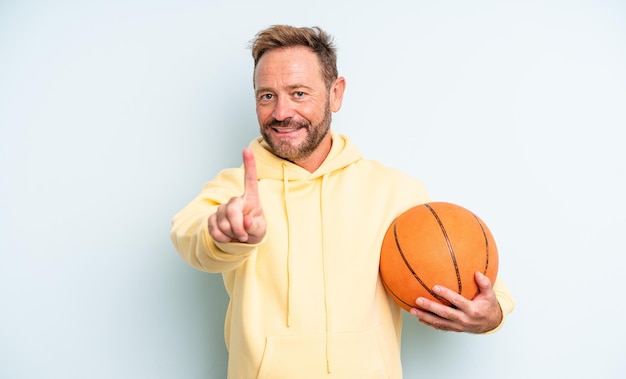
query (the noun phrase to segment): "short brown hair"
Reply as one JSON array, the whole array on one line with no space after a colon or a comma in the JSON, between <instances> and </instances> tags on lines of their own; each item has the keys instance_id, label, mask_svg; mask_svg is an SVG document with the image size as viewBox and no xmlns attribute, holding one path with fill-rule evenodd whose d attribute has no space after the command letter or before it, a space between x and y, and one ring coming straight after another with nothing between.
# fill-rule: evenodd
<instances>
[{"instance_id":1,"label":"short brown hair","mask_svg":"<svg viewBox=\"0 0 626 379\"><path fill-rule=\"evenodd\" d=\"M285 25L274 25L259 32L251 42L251 47L255 70L261 57L270 50L288 47L303 46L310 48L319 58L325 85L329 89L338 76L336 52L332 37L317 26L311 27L296 27Z\"/></svg>"}]
</instances>

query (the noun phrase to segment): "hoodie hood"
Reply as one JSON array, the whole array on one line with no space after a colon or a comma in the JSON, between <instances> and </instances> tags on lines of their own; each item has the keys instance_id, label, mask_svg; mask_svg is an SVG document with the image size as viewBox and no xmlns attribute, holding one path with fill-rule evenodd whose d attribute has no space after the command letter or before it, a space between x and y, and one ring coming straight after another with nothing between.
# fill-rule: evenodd
<instances>
[{"instance_id":1,"label":"hoodie hood","mask_svg":"<svg viewBox=\"0 0 626 379\"><path fill-rule=\"evenodd\" d=\"M274 155L267 143L260 137L252 141L249 147L251 148L255 156L258 175L259 179L269 179L284 180L286 176L290 180L313 180L341 169L357 161L362 157L360 152L355 145L350 142L348 138L335 132L331 132L332 140L332 144L330 152L320 167L312 173L294 163L281 158Z\"/></svg>"}]
</instances>

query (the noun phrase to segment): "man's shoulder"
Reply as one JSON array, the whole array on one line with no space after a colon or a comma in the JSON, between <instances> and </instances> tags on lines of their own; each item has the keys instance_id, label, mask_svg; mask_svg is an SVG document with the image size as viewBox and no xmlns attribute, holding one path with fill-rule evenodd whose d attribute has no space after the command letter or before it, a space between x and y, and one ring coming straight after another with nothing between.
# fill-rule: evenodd
<instances>
[{"instance_id":1,"label":"man's shoulder","mask_svg":"<svg viewBox=\"0 0 626 379\"><path fill-rule=\"evenodd\" d=\"M394 167L384 164L379 161L365 158L362 158L355 162L355 168L366 171L368 171L374 174L383 175L396 178L399 180L408 180L412 181L417 180L406 173Z\"/></svg>"},{"instance_id":2,"label":"man's shoulder","mask_svg":"<svg viewBox=\"0 0 626 379\"><path fill-rule=\"evenodd\" d=\"M243 179L244 175L242 167L232 167L228 168L225 168L221 170L209 181L205 183L203 189L207 189L213 187L230 187L237 190L243 188Z\"/></svg>"}]
</instances>

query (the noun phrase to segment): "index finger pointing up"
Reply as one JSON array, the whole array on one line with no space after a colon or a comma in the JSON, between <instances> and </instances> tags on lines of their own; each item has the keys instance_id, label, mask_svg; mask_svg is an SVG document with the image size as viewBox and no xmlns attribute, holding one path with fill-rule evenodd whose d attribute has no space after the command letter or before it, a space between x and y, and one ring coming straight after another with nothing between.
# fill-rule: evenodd
<instances>
[{"instance_id":1,"label":"index finger pointing up","mask_svg":"<svg viewBox=\"0 0 626 379\"><path fill-rule=\"evenodd\" d=\"M248 200L258 201L258 179L254 155L250 149L248 148L243 150L244 179L244 198Z\"/></svg>"}]
</instances>

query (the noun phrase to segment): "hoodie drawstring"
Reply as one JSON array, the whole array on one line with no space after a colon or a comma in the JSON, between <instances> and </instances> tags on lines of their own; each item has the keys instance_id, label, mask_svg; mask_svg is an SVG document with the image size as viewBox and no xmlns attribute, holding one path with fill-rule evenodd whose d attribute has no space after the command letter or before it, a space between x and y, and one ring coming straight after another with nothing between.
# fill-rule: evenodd
<instances>
[{"instance_id":1,"label":"hoodie drawstring","mask_svg":"<svg viewBox=\"0 0 626 379\"><path fill-rule=\"evenodd\" d=\"M283 189L284 193L285 209L287 221L287 244L288 248L287 257L287 312L286 319L287 327L290 327L292 323L291 317L292 293L291 285L292 261L292 245L291 220L289 216L290 215L289 204L288 176L287 171L285 164L282 165L283 171Z\"/></svg>"},{"instance_id":2,"label":"hoodie drawstring","mask_svg":"<svg viewBox=\"0 0 626 379\"><path fill-rule=\"evenodd\" d=\"M331 373L331 338L332 332L330 313L329 287L327 268L327 258L326 253L327 251L326 224L325 220L326 216L324 192L328 179L328 174L323 175L320 190L320 205L322 252L321 251L323 273L324 293L324 302L326 325L326 343L326 356L327 372ZM288 239L287 244L288 249L287 256L287 313L286 318L287 328L292 326L291 308L292 302L292 250L293 252L292 229L289 205L289 190L287 168L283 163L283 186L287 226L288 231L287 236Z\"/></svg>"},{"instance_id":3,"label":"hoodie drawstring","mask_svg":"<svg viewBox=\"0 0 626 379\"><path fill-rule=\"evenodd\" d=\"M327 372L331 374L331 341L330 341L332 334L331 319L329 316L330 312L329 308L330 304L329 296L330 292L328 286L327 259L326 254L327 250L326 245L327 241L326 228L327 223L325 221L326 214L324 205L325 203L324 192L328 179L328 174L323 175L320 191L320 204L322 249L322 263L323 271L324 293L324 301L326 321L326 354Z\"/></svg>"}]
</instances>

